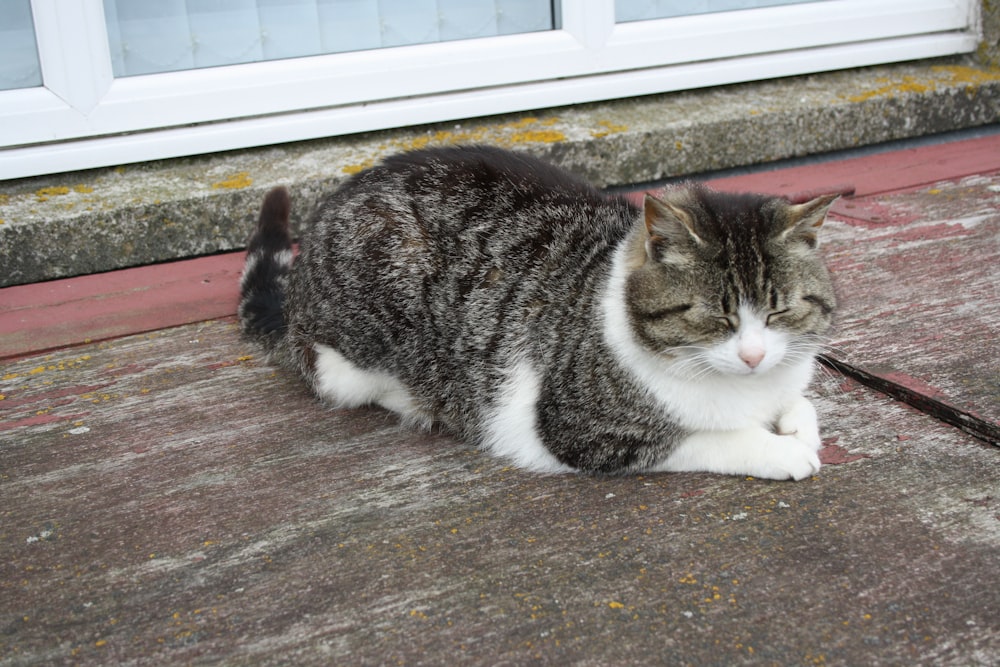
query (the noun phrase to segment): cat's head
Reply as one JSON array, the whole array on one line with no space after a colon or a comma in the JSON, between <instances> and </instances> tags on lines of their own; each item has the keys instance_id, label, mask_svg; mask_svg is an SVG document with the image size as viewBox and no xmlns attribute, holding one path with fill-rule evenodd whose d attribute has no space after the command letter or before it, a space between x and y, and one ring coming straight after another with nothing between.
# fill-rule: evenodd
<instances>
[{"instance_id":1,"label":"cat's head","mask_svg":"<svg viewBox=\"0 0 1000 667\"><path fill-rule=\"evenodd\" d=\"M764 373L783 363L796 363L815 354L820 335L828 329L835 303L831 282L818 251L818 232L836 196L824 196L802 204L790 204L786 199L764 195L720 193L693 184L665 192L662 199L646 196L641 225L634 234L629 260L630 273L626 289L627 310L634 335L645 347L695 374L711 372L741 375Z\"/></svg>"}]
</instances>

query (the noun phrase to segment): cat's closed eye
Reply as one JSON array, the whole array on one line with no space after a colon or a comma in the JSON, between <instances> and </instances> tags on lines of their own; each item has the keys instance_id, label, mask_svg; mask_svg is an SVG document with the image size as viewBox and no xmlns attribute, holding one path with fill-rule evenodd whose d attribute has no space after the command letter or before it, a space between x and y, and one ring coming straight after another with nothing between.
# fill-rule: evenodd
<instances>
[{"instance_id":1,"label":"cat's closed eye","mask_svg":"<svg viewBox=\"0 0 1000 667\"><path fill-rule=\"evenodd\" d=\"M828 315L833 311L834 307L833 305L823 298L817 295L808 294L802 297L802 300L807 302L819 308L824 315Z\"/></svg>"},{"instance_id":2,"label":"cat's closed eye","mask_svg":"<svg viewBox=\"0 0 1000 667\"><path fill-rule=\"evenodd\" d=\"M728 331L735 332L739 327L739 316L735 314L726 314L728 315L717 316L713 318L721 324L724 324Z\"/></svg>"},{"instance_id":3,"label":"cat's closed eye","mask_svg":"<svg viewBox=\"0 0 1000 667\"><path fill-rule=\"evenodd\" d=\"M781 310L771 312L766 316L765 323L767 326L771 326L774 322L783 316L788 314L790 311L789 307Z\"/></svg>"},{"instance_id":4,"label":"cat's closed eye","mask_svg":"<svg viewBox=\"0 0 1000 667\"><path fill-rule=\"evenodd\" d=\"M689 303L677 304L679 305L670 306L647 312L639 313L644 320L651 321L660 320L682 314L692 309L693 305Z\"/></svg>"}]
</instances>

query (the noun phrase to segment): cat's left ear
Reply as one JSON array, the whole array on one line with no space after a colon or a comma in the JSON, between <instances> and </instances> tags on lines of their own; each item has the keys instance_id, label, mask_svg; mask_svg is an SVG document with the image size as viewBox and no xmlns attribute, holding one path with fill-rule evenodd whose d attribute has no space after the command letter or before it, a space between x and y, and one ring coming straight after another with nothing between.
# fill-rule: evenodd
<instances>
[{"instance_id":1,"label":"cat's left ear","mask_svg":"<svg viewBox=\"0 0 1000 667\"><path fill-rule=\"evenodd\" d=\"M703 243L702 239L696 234L694 219L687 207L689 195L685 189L666 193L662 201L648 194L645 195L643 205L645 225L649 236L665 238L675 243L681 243L694 242L699 245Z\"/></svg>"},{"instance_id":2,"label":"cat's left ear","mask_svg":"<svg viewBox=\"0 0 1000 667\"><path fill-rule=\"evenodd\" d=\"M829 211L835 201L840 197L836 194L831 194L818 197L805 203L788 205L786 209L787 219L785 229L779 234L782 240L802 241L811 248L818 248L818 239L817 232L824 222Z\"/></svg>"}]
</instances>

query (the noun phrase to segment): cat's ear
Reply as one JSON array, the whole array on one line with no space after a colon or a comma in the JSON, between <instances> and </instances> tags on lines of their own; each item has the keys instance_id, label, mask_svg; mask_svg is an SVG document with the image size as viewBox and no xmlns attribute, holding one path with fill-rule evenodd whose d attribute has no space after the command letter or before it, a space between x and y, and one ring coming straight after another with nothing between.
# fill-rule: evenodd
<instances>
[{"instance_id":1,"label":"cat's ear","mask_svg":"<svg viewBox=\"0 0 1000 667\"><path fill-rule=\"evenodd\" d=\"M801 241L811 248L818 248L818 231L824 222L828 213L834 202L838 199L840 195L833 194L821 196L801 204L792 204L787 206L786 213L787 218L785 227L779 236L783 240Z\"/></svg>"},{"instance_id":2,"label":"cat's ear","mask_svg":"<svg viewBox=\"0 0 1000 667\"><path fill-rule=\"evenodd\" d=\"M644 199L643 210L646 233L646 251L649 258L662 260L662 251L666 249L677 251L693 245L702 245L704 242L695 231L694 217L685 205L685 193L681 191L677 193L670 193L661 200L647 194Z\"/></svg>"}]
</instances>

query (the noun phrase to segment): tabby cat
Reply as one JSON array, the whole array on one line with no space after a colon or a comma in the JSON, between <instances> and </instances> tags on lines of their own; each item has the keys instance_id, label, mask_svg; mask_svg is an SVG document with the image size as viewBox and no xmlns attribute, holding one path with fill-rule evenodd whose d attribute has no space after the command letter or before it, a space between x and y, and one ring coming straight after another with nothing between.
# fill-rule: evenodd
<instances>
[{"instance_id":1,"label":"tabby cat","mask_svg":"<svg viewBox=\"0 0 1000 667\"><path fill-rule=\"evenodd\" d=\"M798 206L769 195L719 193L694 184L668 190L659 198L647 196L641 209L623 198L608 196L562 170L526 155L473 145L398 154L350 179L322 203L293 263L287 190L279 187L267 193L242 276L240 314L244 334L263 345L275 361L298 370L319 397L340 408L377 404L422 427L435 424L525 469L543 472L579 471L608 474L656 471L703 471L778 479L801 479L818 472L820 442L815 409L803 395L836 301L817 247L817 234L834 197L821 197Z\"/></svg>"}]
</instances>

